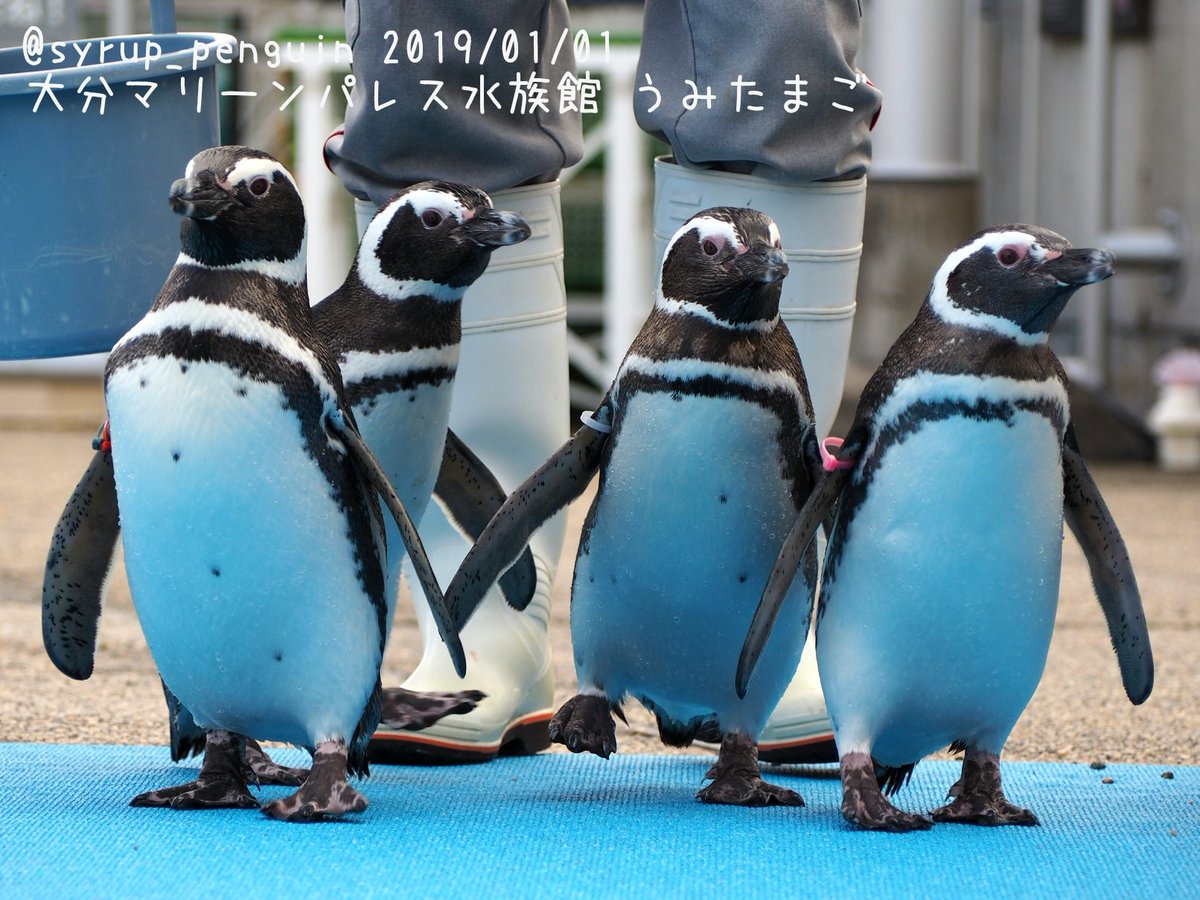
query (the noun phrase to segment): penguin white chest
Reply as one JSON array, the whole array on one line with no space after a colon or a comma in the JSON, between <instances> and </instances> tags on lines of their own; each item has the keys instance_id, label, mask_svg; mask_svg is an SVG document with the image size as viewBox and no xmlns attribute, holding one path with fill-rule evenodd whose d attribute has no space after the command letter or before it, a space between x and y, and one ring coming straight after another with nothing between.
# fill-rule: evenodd
<instances>
[{"instance_id":1,"label":"penguin white chest","mask_svg":"<svg viewBox=\"0 0 1200 900\"><path fill-rule=\"evenodd\" d=\"M348 353L339 360L349 396L354 397L353 410L361 435L375 454L413 521L419 524L430 499L440 470L450 413L454 378L443 373L453 371L458 361L457 345L436 350L387 353ZM393 518L385 517L390 630L405 555L404 544ZM375 382L394 383L393 389L364 392L362 388Z\"/></svg>"},{"instance_id":2,"label":"penguin white chest","mask_svg":"<svg viewBox=\"0 0 1200 900\"><path fill-rule=\"evenodd\" d=\"M680 720L738 707L732 679L741 642L781 542L795 516L780 440L780 419L757 404L733 398L638 392L627 400L577 562L573 592L572 630L581 679L592 678L612 691L648 697ZM751 719L766 715L793 672L800 652L800 618L807 615L808 600L787 603L764 654L760 676L746 700ZM794 590L804 593L811 590L800 576ZM748 730L762 725L737 722Z\"/></svg>"},{"instance_id":3,"label":"penguin white chest","mask_svg":"<svg viewBox=\"0 0 1200 900\"><path fill-rule=\"evenodd\" d=\"M413 520L418 522L432 492L441 462L450 410L453 380L434 384L420 384L410 389L379 393L355 405L353 411L363 437L376 455Z\"/></svg>"},{"instance_id":4,"label":"penguin white chest","mask_svg":"<svg viewBox=\"0 0 1200 900\"><path fill-rule=\"evenodd\" d=\"M379 625L358 575L366 560L358 560L334 486L307 450L300 420L277 385L255 381L222 364L149 357L113 371L106 390L114 444L113 454L128 574L135 605L155 661L169 687L205 727L220 727L254 736L304 744L333 735L348 737L375 682L379 653Z\"/></svg>"},{"instance_id":5,"label":"penguin white chest","mask_svg":"<svg viewBox=\"0 0 1200 900\"><path fill-rule=\"evenodd\" d=\"M866 484L852 487L849 519L836 525L829 553L816 641L823 686L842 750L866 744L884 764L905 764L955 740L973 739L998 751L1040 681L1048 650L1057 602L1061 556L1063 492L1060 431L1044 412L1013 403L1001 418L959 413L917 422L907 434L876 446L877 459L868 461Z\"/></svg>"}]
</instances>

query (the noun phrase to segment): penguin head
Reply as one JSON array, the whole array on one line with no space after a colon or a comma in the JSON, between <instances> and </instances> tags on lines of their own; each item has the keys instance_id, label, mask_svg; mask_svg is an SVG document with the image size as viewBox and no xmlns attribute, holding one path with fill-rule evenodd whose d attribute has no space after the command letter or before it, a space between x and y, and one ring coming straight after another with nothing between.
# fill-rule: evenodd
<instances>
[{"instance_id":1,"label":"penguin head","mask_svg":"<svg viewBox=\"0 0 1200 900\"><path fill-rule=\"evenodd\" d=\"M1026 225L1005 225L984 230L950 254L936 275L930 293L930 305L939 317L959 324L996 331L1024 343L1044 341L1073 293L1084 285L1107 279L1114 271L1114 257L1106 250L1072 248L1065 238L1044 228Z\"/></svg>"},{"instance_id":2,"label":"penguin head","mask_svg":"<svg viewBox=\"0 0 1200 900\"><path fill-rule=\"evenodd\" d=\"M259 150L242 146L221 146L201 151L189 161L183 177L172 184L169 201L172 209L184 217L181 229L182 251L198 263L209 266L232 266L242 264L274 265L279 275L290 281L302 281L305 267L305 220L302 201L294 179L278 160Z\"/></svg>"},{"instance_id":3,"label":"penguin head","mask_svg":"<svg viewBox=\"0 0 1200 900\"><path fill-rule=\"evenodd\" d=\"M667 246L661 269L659 306L671 310L681 306L690 312L697 313L723 327L760 329L771 326L777 318L783 279L789 271L778 228L766 214L748 208L716 207L700 211L678 230Z\"/></svg>"},{"instance_id":4,"label":"penguin head","mask_svg":"<svg viewBox=\"0 0 1200 900\"><path fill-rule=\"evenodd\" d=\"M527 221L518 214L494 209L489 195L473 187L446 182L425 181L406 188L381 207L364 232L355 262L360 279L379 295L399 298L410 294L415 289L455 299L484 272L494 249L526 240L532 233Z\"/></svg>"}]
</instances>

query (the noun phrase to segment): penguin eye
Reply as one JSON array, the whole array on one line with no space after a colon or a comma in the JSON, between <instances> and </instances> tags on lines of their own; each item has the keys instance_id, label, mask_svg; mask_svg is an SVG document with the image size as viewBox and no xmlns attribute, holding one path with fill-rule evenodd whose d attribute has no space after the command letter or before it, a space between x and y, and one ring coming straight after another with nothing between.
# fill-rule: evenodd
<instances>
[{"instance_id":1,"label":"penguin eye","mask_svg":"<svg viewBox=\"0 0 1200 900\"><path fill-rule=\"evenodd\" d=\"M1024 257L1024 253L1020 248L1013 246L1006 246L999 251L997 255L998 260L1003 266L1008 267L1014 266Z\"/></svg>"},{"instance_id":2,"label":"penguin eye","mask_svg":"<svg viewBox=\"0 0 1200 900\"><path fill-rule=\"evenodd\" d=\"M713 257L719 252L719 247L716 241L712 239L705 239L701 245L702 251L706 256Z\"/></svg>"},{"instance_id":3,"label":"penguin eye","mask_svg":"<svg viewBox=\"0 0 1200 900\"><path fill-rule=\"evenodd\" d=\"M431 229L436 227L441 224L444 219L443 215L437 210L430 209L422 212L420 218L423 225L427 228Z\"/></svg>"},{"instance_id":4,"label":"penguin eye","mask_svg":"<svg viewBox=\"0 0 1200 900\"><path fill-rule=\"evenodd\" d=\"M261 176L254 179L250 182L249 189L254 196L262 196L266 194L270 186L270 180Z\"/></svg>"}]
</instances>

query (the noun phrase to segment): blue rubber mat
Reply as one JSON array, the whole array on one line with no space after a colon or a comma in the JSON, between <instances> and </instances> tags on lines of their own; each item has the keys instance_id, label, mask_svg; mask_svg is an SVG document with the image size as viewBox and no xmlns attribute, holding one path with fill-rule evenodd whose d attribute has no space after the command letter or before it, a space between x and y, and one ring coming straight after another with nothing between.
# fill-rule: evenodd
<instances>
[{"instance_id":1,"label":"blue rubber mat","mask_svg":"<svg viewBox=\"0 0 1200 900\"><path fill-rule=\"evenodd\" d=\"M936 825L930 832L896 835L856 832L839 817L840 784L832 777L800 777L788 768L769 768L767 777L801 792L808 804L804 809L707 807L692 798L712 758L636 756L601 759L554 754L460 767L377 767L361 787L372 802L365 814L343 822L303 825L274 822L256 811L181 811L129 808L127 800L141 791L193 778L195 766L170 764L162 747L0 744L0 897L199 897L221 892L254 897L609 897L652 896L681 897L1180 897L1200 894L1200 768L1177 768L1168 780L1159 767L1114 764L1099 772L1086 765L1011 763L1002 768L1009 799L1034 809L1043 823L1038 829ZM924 762L896 801L906 809L927 810L940 804L959 767L952 761ZM302 765L307 756L295 751L274 751L280 761ZM284 795L285 788L263 788L262 799Z\"/></svg>"}]
</instances>

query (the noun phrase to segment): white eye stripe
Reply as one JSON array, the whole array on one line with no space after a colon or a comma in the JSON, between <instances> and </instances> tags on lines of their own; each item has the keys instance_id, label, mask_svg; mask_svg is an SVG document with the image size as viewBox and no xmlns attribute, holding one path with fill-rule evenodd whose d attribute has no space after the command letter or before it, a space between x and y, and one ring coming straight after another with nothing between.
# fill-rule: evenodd
<instances>
[{"instance_id":1,"label":"white eye stripe","mask_svg":"<svg viewBox=\"0 0 1200 900\"><path fill-rule=\"evenodd\" d=\"M742 243L733 224L727 221L708 216L704 216L691 219L675 233L668 244L663 256L664 260L668 258L673 247L681 238L693 231L697 232L698 241L702 243L705 239L716 239L742 250Z\"/></svg>"},{"instance_id":2,"label":"white eye stripe","mask_svg":"<svg viewBox=\"0 0 1200 900\"><path fill-rule=\"evenodd\" d=\"M962 260L985 248L990 250L996 255L1006 247L1012 247L1026 252L1039 262L1055 258L1061 254L1061 250L1049 250L1030 234L1019 231L1007 231L985 235L976 241L952 254L951 258L957 258L955 265L946 269L947 275ZM947 263L951 262L949 257Z\"/></svg>"},{"instance_id":3,"label":"white eye stripe","mask_svg":"<svg viewBox=\"0 0 1200 900\"><path fill-rule=\"evenodd\" d=\"M465 292L466 287L453 287L422 279L395 279L384 273L377 252L385 232L400 209L409 205L418 217L423 210L434 208L446 210L457 206L457 217L462 221L467 209L452 196L440 191L422 189L407 193L395 199L381 209L369 223L362 237L357 257L358 274L363 283L377 295L394 300L403 300L413 296L429 296L442 301L459 301ZM423 201L425 206L417 205Z\"/></svg>"},{"instance_id":4,"label":"white eye stripe","mask_svg":"<svg viewBox=\"0 0 1200 900\"><path fill-rule=\"evenodd\" d=\"M299 193L298 186L291 174L279 163L273 159L257 158L248 158L240 161L231 168L226 176L225 181L235 187L248 182L260 176L269 178L273 181L276 174L283 175Z\"/></svg>"},{"instance_id":5,"label":"white eye stripe","mask_svg":"<svg viewBox=\"0 0 1200 900\"><path fill-rule=\"evenodd\" d=\"M395 204L399 206L407 203L419 218L424 211L435 210L443 214L453 216L458 222L465 222L474 215L456 196L442 191L430 189L418 189L404 194L404 202Z\"/></svg>"},{"instance_id":6,"label":"white eye stripe","mask_svg":"<svg viewBox=\"0 0 1200 900\"><path fill-rule=\"evenodd\" d=\"M1010 338L1022 345L1030 346L1047 342L1048 333L1027 333L1015 322L1006 318L958 306L950 299L948 285L950 276L961 263L984 248L996 255L1005 247L1012 246L1025 250L1039 262L1047 259L1051 252L1042 247L1032 235L1022 231L1006 231L986 234L950 254L937 272L929 298L930 306L939 318L950 323L989 330Z\"/></svg>"}]
</instances>

